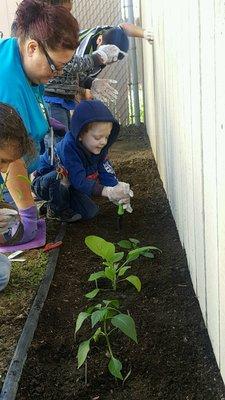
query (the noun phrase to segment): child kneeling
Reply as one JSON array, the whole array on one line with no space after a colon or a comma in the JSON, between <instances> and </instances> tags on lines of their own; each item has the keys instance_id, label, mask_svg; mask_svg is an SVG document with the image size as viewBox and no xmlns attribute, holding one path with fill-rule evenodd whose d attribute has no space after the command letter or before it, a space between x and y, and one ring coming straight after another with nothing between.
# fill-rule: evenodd
<instances>
[{"instance_id":1,"label":"child kneeling","mask_svg":"<svg viewBox=\"0 0 225 400\"><path fill-rule=\"evenodd\" d=\"M99 208L92 199L92 196L102 196L106 197L115 204L122 204L127 211L131 213L130 199L133 195L129 184L124 182L119 182L111 165L108 159L108 151L112 144L116 141L119 131L119 124L114 118L110 111L101 101L95 100L81 101L76 108L71 121L71 129L60 142L56 145L55 149L54 164L51 165L48 151L41 156L38 170L36 171L35 178L32 184L32 189L39 198L48 201L47 212L47 217L51 219L57 219L67 222L73 222L79 219L89 219L94 217L98 213Z\"/></svg>"}]
</instances>

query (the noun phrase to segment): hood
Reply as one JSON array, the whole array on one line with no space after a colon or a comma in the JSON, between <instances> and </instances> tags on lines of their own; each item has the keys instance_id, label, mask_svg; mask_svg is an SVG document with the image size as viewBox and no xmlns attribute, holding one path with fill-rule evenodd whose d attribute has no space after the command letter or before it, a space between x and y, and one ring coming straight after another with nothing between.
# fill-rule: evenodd
<instances>
[{"instance_id":1,"label":"hood","mask_svg":"<svg viewBox=\"0 0 225 400\"><path fill-rule=\"evenodd\" d=\"M112 122L113 126L107 144L104 148L105 149L109 148L116 140L118 136L120 127L118 122L113 116L109 109L104 105L104 103L98 100L86 100L80 102L75 109L71 122L71 133L76 140L78 145L78 138L81 131L88 123L97 122Z\"/></svg>"}]
</instances>

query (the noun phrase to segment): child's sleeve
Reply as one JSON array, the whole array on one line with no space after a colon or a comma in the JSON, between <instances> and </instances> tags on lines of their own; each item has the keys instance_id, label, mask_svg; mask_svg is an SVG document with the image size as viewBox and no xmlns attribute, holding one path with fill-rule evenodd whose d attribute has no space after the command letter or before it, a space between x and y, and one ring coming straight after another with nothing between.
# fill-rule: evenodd
<instances>
[{"instance_id":1,"label":"child's sleeve","mask_svg":"<svg viewBox=\"0 0 225 400\"><path fill-rule=\"evenodd\" d=\"M118 184L118 180L116 176L115 172L108 158L108 156L105 157L105 158L100 161L98 165L99 181L101 185L106 186L110 186L112 187Z\"/></svg>"},{"instance_id":2,"label":"child's sleeve","mask_svg":"<svg viewBox=\"0 0 225 400\"><path fill-rule=\"evenodd\" d=\"M70 183L74 189L86 194L89 196L94 195L100 195L102 191L103 187L97 182L93 180L87 178L86 173L86 171L80 159L77 154L73 153L73 157L68 157L68 153L65 160L63 160L63 164L66 169L68 173L68 176Z\"/></svg>"}]
</instances>

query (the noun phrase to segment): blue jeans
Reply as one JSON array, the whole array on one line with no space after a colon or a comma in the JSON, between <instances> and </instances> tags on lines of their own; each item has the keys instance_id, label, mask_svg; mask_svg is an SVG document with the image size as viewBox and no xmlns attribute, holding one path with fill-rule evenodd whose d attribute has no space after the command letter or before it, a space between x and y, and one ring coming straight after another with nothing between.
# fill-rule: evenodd
<instances>
[{"instance_id":1,"label":"blue jeans","mask_svg":"<svg viewBox=\"0 0 225 400\"><path fill-rule=\"evenodd\" d=\"M70 119L71 119L70 115L70 111L64 108L63 108L61 104L52 103L48 103L48 107L49 115L59 121L65 126L67 132L70 128ZM59 137L59 142L62 138L63 137Z\"/></svg>"},{"instance_id":2,"label":"blue jeans","mask_svg":"<svg viewBox=\"0 0 225 400\"><path fill-rule=\"evenodd\" d=\"M73 210L76 213L81 215L83 219L90 219L94 217L99 211L99 207L95 203L89 196L75 189L71 186L67 188L60 183L60 180L56 180L57 174L54 170L45 175L35 178L32 184L32 189L34 192L40 199L47 200L51 209L58 214L63 211L69 208Z\"/></svg>"},{"instance_id":3,"label":"blue jeans","mask_svg":"<svg viewBox=\"0 0 225 400\"><path fill-rule=\"evenodd\" d=\"M70 201L68 189L60 183L60 179L57 179L57 175L56 171L52 171L47 174L42 176L40 176L35 178L32 183L32 190L36 195L39 199L48 201L51 209L58 214L62 211L69 208L69 201Z\"/></svg>"}]
</instances>

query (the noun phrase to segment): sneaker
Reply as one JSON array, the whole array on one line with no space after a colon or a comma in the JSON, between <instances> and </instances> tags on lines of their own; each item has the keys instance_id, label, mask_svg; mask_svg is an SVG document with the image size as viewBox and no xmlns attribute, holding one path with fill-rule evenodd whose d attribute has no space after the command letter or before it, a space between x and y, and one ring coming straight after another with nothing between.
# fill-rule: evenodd
<instances>
[{"instance_id":1,"label":"sneaker","mask_svg":"<svg viewBox=\"0 0 225 400\"><path fill-rule=\"evenodd\" d=\"M64 210L60 213L56 212L53 210L48 206L47 209L47 215L46 213L47 219L56 220L60 221L61 222L69 222L67 223L75 222L81 219L81 215L74 212L73 210L69 209Z\"/></svg>"}]
</instances>

